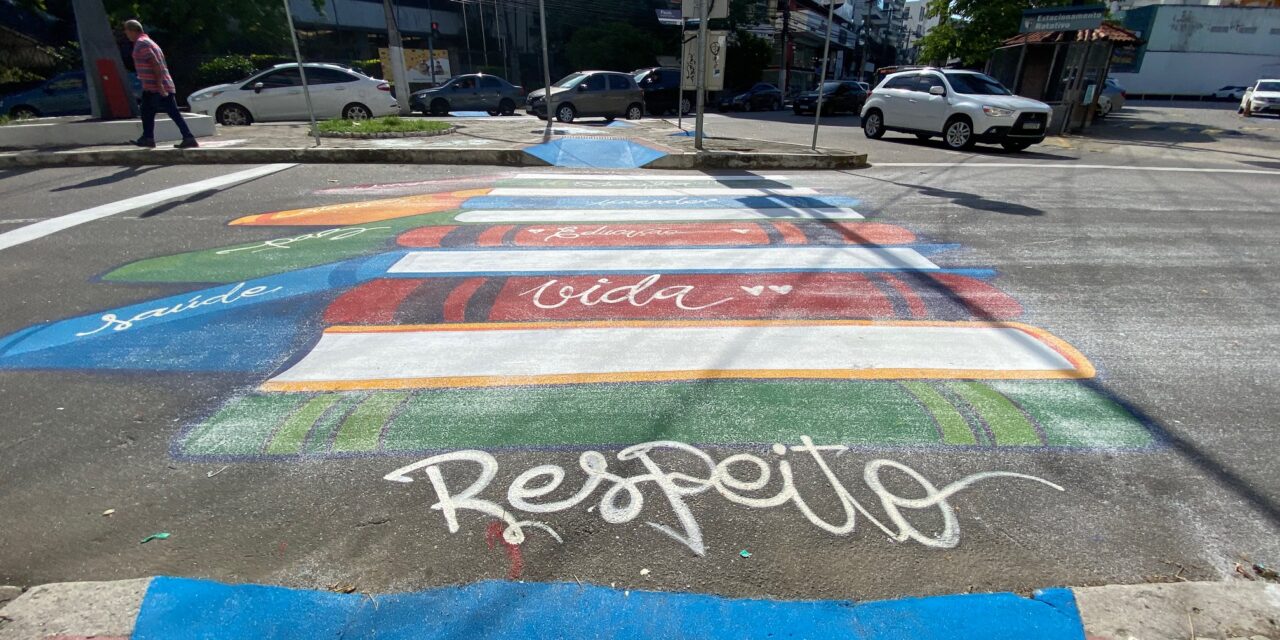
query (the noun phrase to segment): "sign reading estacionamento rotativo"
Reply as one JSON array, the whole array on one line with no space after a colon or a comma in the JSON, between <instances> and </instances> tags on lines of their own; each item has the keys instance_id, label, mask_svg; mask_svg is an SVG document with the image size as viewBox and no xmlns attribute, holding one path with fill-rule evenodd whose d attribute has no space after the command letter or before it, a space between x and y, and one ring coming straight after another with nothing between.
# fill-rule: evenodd
<instances>
[{"instance_id":1,"label":"sign reading estacionamento rotativo","mask_svg":"<svg viewBox=\"0 0 1280 640\"><path fill-rule=\"evenodd\" d=\"M1020 27L1020 33L1048 31L1066 31L1090 29L1094 29L1100 26L1107 10L1104 5L1086 5L1088 6L1059 7L1040 9L1031 9L1023 12Z\"/></svg>"}]
</instances>

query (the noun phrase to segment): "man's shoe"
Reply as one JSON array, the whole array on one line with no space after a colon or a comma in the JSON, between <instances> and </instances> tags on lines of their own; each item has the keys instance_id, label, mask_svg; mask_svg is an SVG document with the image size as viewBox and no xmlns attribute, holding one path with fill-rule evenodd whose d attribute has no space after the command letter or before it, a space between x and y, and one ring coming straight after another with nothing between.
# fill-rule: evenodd
<instances>
[{"instance_id":1,"label":"man's shoe","mask_svg":"<svg viewBox=\"0 0 1280 640\"><path fill-rule=\"evenodd\" d=\"M199 147L197 140L193 137L189 138L185 138L179 143L173 147L180 149L195 148Z\"/></svg>"},{"instance_id":2,"label":"man's shoe","mask_svg":"<svg viewBox=\"0 0 1280 640\"><path fill-rule=\"evenodd\" d=\"M132 142L133 144L140 147L149 148L155 148L156 144L153 138L140 138Z\"/></svg>"}]
</instances>

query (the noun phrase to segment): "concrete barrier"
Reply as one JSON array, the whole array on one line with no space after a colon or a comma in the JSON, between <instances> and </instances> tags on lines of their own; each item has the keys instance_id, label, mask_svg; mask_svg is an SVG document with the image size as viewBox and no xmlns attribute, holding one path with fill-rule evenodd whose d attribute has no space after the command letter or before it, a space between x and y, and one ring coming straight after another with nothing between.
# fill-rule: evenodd
<instances>
[{"instance_id":1,"label":"concrete barrier","mask_svg":"<svg viewBox=\"0 0 1280 640\"><path fill-rule=\"evenodd\" d=\"M127 144L143 135L141 120L123 120L101 121L82 118L40 118L0 127L0 148L12 148L25 149ZM198 138L213 136L215 129L214 117L195 114L184 114L184 119L193 134ZM155 134L157 142L176 141L181 139L177 126L166 116L157 116Z\"/></svg>"}]
</instances>

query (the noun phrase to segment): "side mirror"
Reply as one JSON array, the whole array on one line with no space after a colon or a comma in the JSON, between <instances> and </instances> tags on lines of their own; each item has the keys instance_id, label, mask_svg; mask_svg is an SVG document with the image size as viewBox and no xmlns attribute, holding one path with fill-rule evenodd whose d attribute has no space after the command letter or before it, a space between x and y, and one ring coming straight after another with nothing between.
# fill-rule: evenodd
<instances>
[{"instance_id":1,"label":"side mirror","mask_svg":"<svg viewBox=\"0 0 1280 640\"><path fill-rule=\"evenodd\" d=\"M255 93L260 93L265 87L264 82L257 82L253 85L253 89Z\"/></svg>"},{"instance_id":2,"label":"side mirror","mask_svg":"<svg viewBox=\"0 0 1280 640\"><path fill-rule=\"evenodd\" d=\"M930 86L929 93L930 95L941 96L945 95L946 91L944 87L938 86Z\"/></svg>"},{"instance_id":3,"label":"side mirror","mask_svg":"<svg viewBox=\"0 0 1280 640\"><path fill-rule=\"evenodd\" d=\"M578 92L582 92L586 91L587 88L584 82L583 84L579 84L576 88Z\"/></svg>"}]
</instances>

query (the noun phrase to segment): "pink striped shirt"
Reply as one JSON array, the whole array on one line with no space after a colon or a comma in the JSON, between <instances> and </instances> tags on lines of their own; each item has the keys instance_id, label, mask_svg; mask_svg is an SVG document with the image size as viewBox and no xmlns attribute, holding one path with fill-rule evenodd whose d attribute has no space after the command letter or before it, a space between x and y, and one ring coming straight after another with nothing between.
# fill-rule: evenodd
<instances>
[{"instance_id":1,"label":"pink striped shirt","mask_svg":"<svg viewBox=\"0 0 1280 640\"><path fill-rule=\"evenodd\" d=\"M175 86L168 70L163 52L159 46L144 33L135 41L132 54L137 75L144 91L167 94L176 94Z\"/></svg>"}]
</instances>

